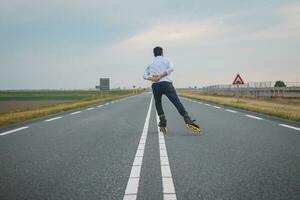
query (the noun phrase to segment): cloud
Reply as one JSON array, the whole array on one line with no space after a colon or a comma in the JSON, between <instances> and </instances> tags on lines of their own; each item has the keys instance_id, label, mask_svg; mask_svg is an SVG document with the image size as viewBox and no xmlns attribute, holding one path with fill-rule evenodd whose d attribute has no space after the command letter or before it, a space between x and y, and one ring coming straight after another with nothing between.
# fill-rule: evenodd
<instances>
[{"instance_id":1,"label":"cloud","mask_svg":"<svg viewBox=\"0 0 300 200\"><path fill-rule=\"evenodd\" d=\"M292 40L299 39L300 37L300 4L299 2L291 4L285 5L281 7L276 10L275 15L279 17L280 21L276 24L263 30L260 30L254 33L246 35L244 35L240 38L238 39L243 40L276 40L285 39Z\"/></svg>"},{"instance_id":2,"label":"cloud","mask_svg":"<svg viewBox=\"0 0 300 200\"><path fill-rule=\"evenodd\" d=\"M164 47L166 55L172 59L176 68L173 76L177 86L202 85L231 82L233 77L238 71L249 76L244 78L250 81L265 77L270 80L276 77L282 77L282 65L292 68L285 71L286 80L294 74L299 74L299 57L295 51L287 45L299 42L299 8L299 4L289 4L279 8L275 6L267 10L263 8L259 11L254 9L244 10L232 10L231 14L207 15L201 18L195 12L192 16L190 8L181 13L175 13L173 8L177 4L157 6L156 2L144 4L137 0L121 4L117 1L88 1L70 0L36 1L32 0L24 1L11 0L1 3L0 10L0 23L11 18L17 20L34 21L28 33L34 41L39 33L44 37L34 46L30 38L21 50L19 40L16 48L0 48L1 89L13 88L89 88L94 86L100 77L106 76L111 77L113 86L130 86L134 84L140 86L149 86L141 77L143 70L152 61L152 48L158 44ZM74 25L63 22L71 20L78 29L72 29L62 35L60 26L57 26L57 20L68 29ZM43 24L42 29L50 24L49 30L58 30L55 34L49 33L49 35L39 32L39 24ZM92 21L101 23L89 23L84 26L79 26L77 19L83 18L83 23ZM117 34L116 39L112 40L106 35ZM112 26L105 31L105 27L100 25L106 23ZM52 36L57 34L60 39L50 40ZM13 36L8 43L10 47L14 40ZM13 29L13 31L22 33L22 29ZM96 30L103 34L90 34ZM121 29L114 29L122 23ZM258 77L253 71L262 74ZM85 37L92 40L77 39ZM108 41L104 45L100 40ZM17 22L14 27L20 27ZM23 28L27 25L21 23ZM261 7L259 2L256 7ZM267 45L261 45L266 41ZM77 34L78 37L71 37ZM285 42L280 41L285 38Z\"/></svg>"},{"instance_id":3,"label":"cloud","mask_svg":"<svg viewBox=\"0 0 300 200\"><path fill-rule=\"evenodd\" d=\"M125 40L122 45L140 45L172 43L188 43L193 40L203 40L208 37L212 37L214 35L219 32L220 28L216 23L208 21L209 22L170 22L157 25L152 27Z\"/></svg>"}]
</instances>

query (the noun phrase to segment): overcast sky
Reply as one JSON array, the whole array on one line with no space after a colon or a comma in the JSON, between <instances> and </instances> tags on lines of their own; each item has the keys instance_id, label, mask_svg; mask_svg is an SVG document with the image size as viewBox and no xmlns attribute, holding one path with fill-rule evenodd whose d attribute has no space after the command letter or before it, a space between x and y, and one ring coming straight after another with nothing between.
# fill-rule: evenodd
<instances>
[{"instance_id":1,"label":"overcast sky","mask_svg":"<svg viewBox=\"0 0 300 200\"><path fill-rule=\"evenodd\" d=\"M246 82L283 80L293 82L300 79L300 0L253 0L249 1L233 0L166 0L162 1L154 0L149 1L135 0L118 1L113 0L11 0L0 2L0 90L7 89L85 89L92 88L97 84L100 77L111 77L111 83L113 87L150 86L142 78L143 70L153 61L152 49L157 45L162 46L166 57L170 58L174 62L175 70L172 76L175 86L179 87L194 86L204 86L214 84L230 84L238 72Z\"/></svg>"}]
</instances>

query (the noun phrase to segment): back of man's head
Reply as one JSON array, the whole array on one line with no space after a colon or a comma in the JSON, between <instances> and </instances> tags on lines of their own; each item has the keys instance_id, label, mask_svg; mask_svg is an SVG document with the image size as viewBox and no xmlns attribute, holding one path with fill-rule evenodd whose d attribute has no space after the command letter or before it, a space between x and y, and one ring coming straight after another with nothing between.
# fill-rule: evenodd
<instances>
[{"instance_id":1,"label":"back of man's head","mask_svg":"<svg viewBox=\"0 0 300 200\"><path fill-rule=\"evenodd\" d=\"M155 57L160 56L164 55L163 54L163 48L158 46L154 48L153 51Z\"/></svg>"}]
</instances>

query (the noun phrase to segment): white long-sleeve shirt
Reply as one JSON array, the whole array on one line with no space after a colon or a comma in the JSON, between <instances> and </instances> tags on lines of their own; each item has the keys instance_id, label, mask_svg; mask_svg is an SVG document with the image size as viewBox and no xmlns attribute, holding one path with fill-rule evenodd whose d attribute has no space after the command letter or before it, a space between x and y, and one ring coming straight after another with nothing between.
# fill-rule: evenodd
<instances>
[{"instance_id":1,"label":"white long-sleeve shirt","mask_svg":"<svg viewBox=\"0 0 300 200\"><path fill-rule=\"evenodd\" d=\"M171 77L170 79L170 74L174 71L174 67L171 61L168 59L162 56L156 56L158 57L154 57L152 64L151 64L145 69L143 77L144 79L148 79L150 77L154 75L158 75L164 73L162 72L167 72L167 76L166 76L162 78L158 82L166 81L168 82L172 82Z\"/></svg>"}]
</instances>

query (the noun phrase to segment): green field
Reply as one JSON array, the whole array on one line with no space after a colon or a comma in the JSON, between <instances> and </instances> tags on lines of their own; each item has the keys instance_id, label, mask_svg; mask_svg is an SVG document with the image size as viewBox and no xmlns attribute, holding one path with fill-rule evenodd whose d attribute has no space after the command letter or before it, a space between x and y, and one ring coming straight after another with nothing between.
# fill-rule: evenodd
<instances>
[{"instance_id":1,"label":"green field","mask_svg":"<svg viewBox=\"0 0 300 200\"><path fill-rule=\"evenodd\" d=\"M0 92L0 102L18 101L23 102L27 101L66 100L73 100L75 101L66 102L55 105L51 105L38 108L30 109L24 109L1 113L0 116L0 126L3 126L17 123L32 119L63 112L87 106L101 104L118 99L133 95L142 93L144 91L122 90L115 90L104 96L101 96L99 91L53 91L33 92Z\"/></svg>"},{"instance_id":2,"label":"green field","mask_svg":"<svg viewBox=\"0 0 300 200\"><path fill-rule=\"evenodd\" d=\"M99 91L83 91L80 90L76 91L37 91L7 92L0 92L0 101L19 101L44 100L83 100L100 98L100 94ZM113 96L122 94L126 94L130 91L128 90L117 90L115 91L111 91L109 96Z\"/></svg>"}]
</instances>

